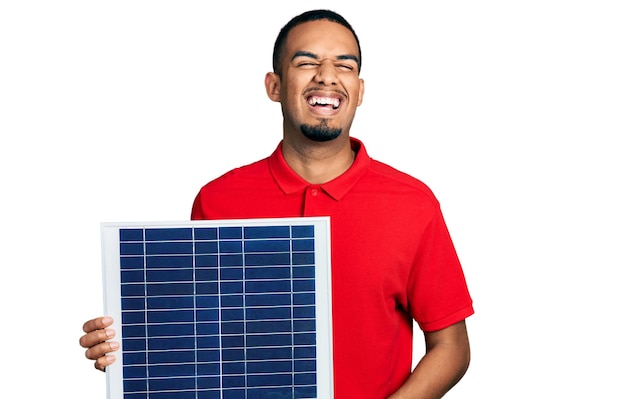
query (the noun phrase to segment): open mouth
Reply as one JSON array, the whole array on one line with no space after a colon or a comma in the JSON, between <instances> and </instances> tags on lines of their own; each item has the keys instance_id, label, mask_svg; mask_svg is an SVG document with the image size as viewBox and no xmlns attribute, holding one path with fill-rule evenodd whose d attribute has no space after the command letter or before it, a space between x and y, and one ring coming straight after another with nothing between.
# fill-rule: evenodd
<instances>
[{"instance_id":1,"label":"open mouth","mask_svg":"<svg viewBox=\"0 0 626 399\"><path fill-rule=\"evenodd\" d=\"M333 97L317 96L312 96L307 99L309 105L314 107L318 107L336 110L341 104L341 99Z\"/></svg>"}]
</instances>

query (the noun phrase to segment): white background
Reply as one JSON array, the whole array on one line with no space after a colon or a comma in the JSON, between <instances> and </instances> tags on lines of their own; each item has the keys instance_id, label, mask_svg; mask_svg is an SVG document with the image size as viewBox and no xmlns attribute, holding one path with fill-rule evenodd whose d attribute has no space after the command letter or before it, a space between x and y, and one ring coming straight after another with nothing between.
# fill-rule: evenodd
<instances>
[{"instance_id":1,"label":"white background","mask_svg":"<svg viewBox=\"0 0 626 399\"><path fill-rule=\"evenodd\" d=\"M362 42L366 95L352 130L373 156L423 180L437 194L462 260L477 312L468 321L474 359L466 376L447 398L626 398L623 380L626 351L623 332L625 247L626 13L621 1L459 1L413 2L410 8L401 2L291 1L282 2L136 1L21 1L0 2L0 208L2 268L0 283L2 362L1 397L105 397L105 374L95 371L78 344L83 321L102 313L99 223L103 221L188 220L192 201L200 186L231 168L268 156L281 138L280 106L267 99L263 85L264 74L270 70L273 41L281 26L294 15L311 8L328 7L343 14L353 24Z\"/></svg>"}]
</instances>

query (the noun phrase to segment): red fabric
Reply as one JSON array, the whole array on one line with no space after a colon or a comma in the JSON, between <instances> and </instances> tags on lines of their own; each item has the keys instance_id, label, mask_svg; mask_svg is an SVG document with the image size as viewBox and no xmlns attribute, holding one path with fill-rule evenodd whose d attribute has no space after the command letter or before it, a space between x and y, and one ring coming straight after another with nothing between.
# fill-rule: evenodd
<instances>
[{"instance_id":1,"label":"red fabric","mask_svg":"<svg viewBox=\"0 0 626 399\"><path fill-rule=\"evenodd\" d=\"M192 219L228 219L312 216L331 216L331 242L334 370L335 399L383 399L399 388L411 372L412 340L412 317L425 332L439 330L464 319L473 313L472 303L461 267L436 199L428 187L418 180L370 158L361 142L353 138L351 143L358 154L351 168L338 178L321 185L310 185L290 169L283 158L280 145L270 157L227 173L202 187L193 204Z\"/></svg>"}]
</instances>

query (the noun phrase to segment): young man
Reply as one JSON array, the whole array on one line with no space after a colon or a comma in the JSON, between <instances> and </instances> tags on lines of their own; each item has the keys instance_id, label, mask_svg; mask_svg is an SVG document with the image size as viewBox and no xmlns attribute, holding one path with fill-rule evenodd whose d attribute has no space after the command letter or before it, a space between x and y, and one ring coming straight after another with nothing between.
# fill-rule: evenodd
<instances>
[{"instance_id":1,"label":"young man","mask_svg":"<svg viewBox=\"0 0 626 399\"><path fill-rule=\"evenodd\" d=\"M462 378L469 364L470 354L465 319L474 312L464 276L437 201L429 189L418 180L370 158L362 142L349 136L351 124L364 93L364 82L360 78L361 52L357 36L349 24L338 14L325 10L314 10L295 17L280 32L274 48L274 71L266 75L265 86L270 99L281 104L283 116L283 139L270 157L232 171L210 182L201 189L193 203L192 219L266 218L270 217L331 216L334 374L335 399L440 398ZM87 321L80 342L97 368L102 370L116 359L110 353L118 348L109 316ZM417 321L425 336L426 353L412 372L412 319Z\"/></svg>"}]
</instances>

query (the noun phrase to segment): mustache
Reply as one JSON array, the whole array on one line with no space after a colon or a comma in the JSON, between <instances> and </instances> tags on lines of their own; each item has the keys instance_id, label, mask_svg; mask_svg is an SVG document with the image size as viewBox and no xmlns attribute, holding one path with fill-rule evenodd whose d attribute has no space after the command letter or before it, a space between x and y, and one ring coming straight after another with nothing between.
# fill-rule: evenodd
<instances>
[{"instance_id":1,"label":"mustache","mask_svg":"<svg viewBox=\"0 0 626 399\"><path fill-rule=\"evenodd\" d=\"M305 94L305 95L311 92L316 91L327 92L329 91L340 95L344 97L348 97L347 93L342 90L338 89L334 89L330 90L320 87L311 87L304 90L303 94Z\"/></svg>"}]
</instances>

